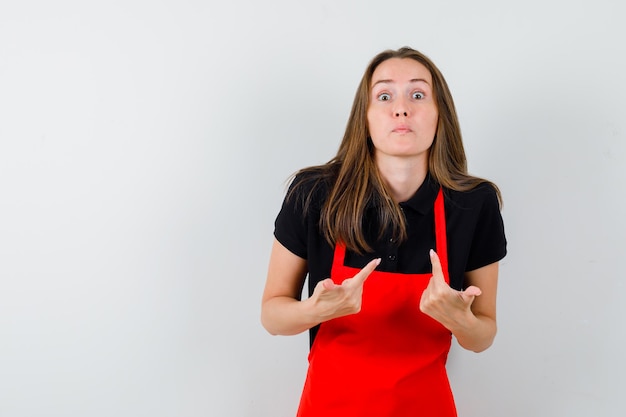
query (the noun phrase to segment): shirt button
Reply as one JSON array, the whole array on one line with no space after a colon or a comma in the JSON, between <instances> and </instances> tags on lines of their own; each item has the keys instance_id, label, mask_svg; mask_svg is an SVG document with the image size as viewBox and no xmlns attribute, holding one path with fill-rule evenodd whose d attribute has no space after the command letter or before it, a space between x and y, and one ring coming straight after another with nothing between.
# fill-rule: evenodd
<instances>
[{"instance_id":1,"label":"shirt button","mask_svg":"<svg viewBox=\"0 0 626 417\"><path fill-rule=\"evenodd\" d=\"M396 255L389 255L388 258L389 261L395 261L396 259Z\"/></svg>"}]
</instances>

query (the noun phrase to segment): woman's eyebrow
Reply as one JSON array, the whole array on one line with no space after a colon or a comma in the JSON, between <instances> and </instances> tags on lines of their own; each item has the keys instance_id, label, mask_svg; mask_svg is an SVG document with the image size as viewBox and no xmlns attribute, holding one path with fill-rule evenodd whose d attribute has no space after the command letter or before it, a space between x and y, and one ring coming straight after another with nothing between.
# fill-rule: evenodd
<instances>
[{"instance_id":1,"label":"woman's eyebrow","mask_svg":"<svg viewBox=\"0 0 626 417\"><path fill-rule=\"evenodd\" d=\"M372 86L373 87L374 87L379 84L384 83L390 84L395 83L395 81L391 79L383 79L375 82ZM431 84L425 79L419 78L415 78L417 79L413 79L409 80L409 83L412 83L423 82L429 85Z\"/></svg>"}]
</instances>

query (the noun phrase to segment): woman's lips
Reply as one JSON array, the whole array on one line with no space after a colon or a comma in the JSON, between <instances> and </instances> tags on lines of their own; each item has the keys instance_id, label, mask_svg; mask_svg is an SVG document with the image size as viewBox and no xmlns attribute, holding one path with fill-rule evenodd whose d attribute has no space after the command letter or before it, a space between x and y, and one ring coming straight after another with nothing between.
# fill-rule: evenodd
<instances>
[{"instance_id":1,"label":"woman's lips","mask_svg":"<svg viewBox=\"0 0 626 417\"><path fill-rule=\"evenodd\" d=\"M407 133L413 131L407 126L402 125L395 127L393 130L393 132L398 133Z\"/></svg>"}]
</instances>

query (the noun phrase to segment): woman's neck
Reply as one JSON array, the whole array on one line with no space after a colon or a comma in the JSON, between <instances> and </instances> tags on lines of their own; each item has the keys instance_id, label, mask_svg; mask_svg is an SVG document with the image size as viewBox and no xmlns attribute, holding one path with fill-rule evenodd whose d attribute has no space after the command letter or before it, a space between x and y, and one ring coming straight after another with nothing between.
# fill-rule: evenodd
<instances>
[{"instance_id":1,"label":"woman's neck","mask_svg":"<svg viewBox=\"0 0 626 417\"><path fill-rule=\"evenodd\" d=\"M376 164L386 185L389 189L391 196L396 203L404 202L411 198L422 184L426 177L428 172L428 158L411 158L389 157L390 156L381 157L377 155L376 160Z\"/></svg>"}]
</instances>

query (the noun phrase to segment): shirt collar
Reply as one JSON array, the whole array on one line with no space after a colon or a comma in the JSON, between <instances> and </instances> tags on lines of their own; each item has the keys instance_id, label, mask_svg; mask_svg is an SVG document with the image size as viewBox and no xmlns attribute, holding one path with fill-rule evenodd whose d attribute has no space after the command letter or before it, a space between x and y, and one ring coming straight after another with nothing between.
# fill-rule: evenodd
<instances>
[{"instance_id":1,"label":"shirt collar","mask_svg":"<svg viewBox=\"0 0 626 417\"><path fill-rule=\"evenodd\" d=\"M403 208L410 208L423 215L427 213L433 209L435 200L437 196L440 186L431 176L429 173L414 195L406 201L399 204Z\"/></svg>"}]
</instances>

